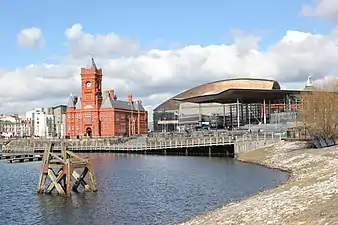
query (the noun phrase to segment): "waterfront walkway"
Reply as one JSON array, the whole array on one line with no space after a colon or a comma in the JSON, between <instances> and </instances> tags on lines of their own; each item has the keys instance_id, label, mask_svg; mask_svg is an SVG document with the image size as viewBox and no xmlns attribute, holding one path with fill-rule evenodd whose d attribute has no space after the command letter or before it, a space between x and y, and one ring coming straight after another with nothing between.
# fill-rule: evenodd
<instances>
[{"instance_id":1,"label":"waterfront walkway","mask_svg":"<svg viewBox=\"0 0 338 225\"><path fill-rule=\"evenodd\" d=\"M280 135L276 135L272 133L268 134L249 134L238 136L207 137L193 138L174 138L155 140L157 139L145 139L141 142L135 141L127 143L107 145L97 144L93 145L92 142L87 142L85 141L81 143L72 144L72 142L68 142L68 149L75 152L98 152L143 153L159 153L174 152L179 153L183 152L187 155L191 152L200 152L205 151L209 153L209 155L213 152L218 152L218 153L226 151L231 152L235 154L244 152L269 145L281 140ZM14 147L7 149L7 152L17 153L34 152L43 152L45 146L42 145L38 146L27 146L15 148ZM60 151L61 147L57 144L55 147L55 151Z\"/></svg>"}]
</instances>

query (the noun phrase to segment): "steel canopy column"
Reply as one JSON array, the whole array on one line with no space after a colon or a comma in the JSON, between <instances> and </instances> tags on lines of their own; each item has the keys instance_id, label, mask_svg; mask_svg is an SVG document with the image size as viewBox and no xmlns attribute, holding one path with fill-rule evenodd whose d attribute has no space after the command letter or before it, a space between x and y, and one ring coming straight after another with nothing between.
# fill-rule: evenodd
<instances>
[{"instance_id":1,"label":"steel canopy column","mask_svg":"<svg viewBox=\"0 0 338 225\"><path fill-rule=\"evenodd\" d=\"M225 130L226 128L226 124L225 111L225 106L226 105L222 104L223 112L223 126Z\"/></svg>"},{"instance_id":2,"label":"steel canopy column","mask_svg":"<svg viewBox=\"0 0 338 225\"><path fill-rule=\"evenodd\" d=\"M249 104L248 107L248 115L249 129L251 132L251 104Z\"/></svg>"},{"instance_id":3,"label":"steel canopy column","mask_svg":"<svg viewBox=\"0 0 338 225\"><path fill-rule=\"evenodd\" d=\"M199 120L198 118L199 121L198 122L200 123L202 119L201 116L201 103L198 103L198 112Z\"/></svg>"},{"instance_id":4,"label":"steel canopy column","mask_svg":"<svg viewBox=\"0 0 338 225\"><path fill-rule=\"evenodd\" d=\"M239 129L240 125L240 117L239 106L240 102L239 104L239 100L237 97L237 126Z\"/></svg>"},{"instance_id":5,"label":"steel canopy column","mask_svg":"<svg viewBox=\"0 0 338 225\"><path fill-rule=\"evenodd\" d=\"M266 123L266 103L264 98L263 103L263 119L265 125Z\"/></svg>"}]
</instances>

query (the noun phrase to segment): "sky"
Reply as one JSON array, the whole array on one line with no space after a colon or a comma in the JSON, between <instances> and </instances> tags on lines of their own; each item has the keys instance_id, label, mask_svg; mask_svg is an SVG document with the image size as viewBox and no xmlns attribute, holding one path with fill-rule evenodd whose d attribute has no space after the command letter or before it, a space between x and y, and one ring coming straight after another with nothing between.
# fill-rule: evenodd
<instances>
[{"instance_id":1,"label":"sky","mask_svg":"<svg viewBox=\"0 0 338 225\"><path fill-rule=\"evenodd\" d=\"M34 0L26 1L12 0L0 2L0 113L23 113L34 108L66 104L70 93L80 93L80 68L89 66L92 55L95 59L97 66L103 69L103 88L114 89L118 99L127 99L127 92L132 92L134 100L141 100L151 114L151 110L164 101L182 91L203 83L218 80L243 77L273 79L279 81L283 89L301 89L310 75L317 81L335 79L337 75L338 57L338 0L292 0L282 1L260 0L253 1L241 0L223 0L199 1L185 0L159 1L151 0L135 1L128 0L118 1L98 0L94 1L66 0L52 1Z\"/></svg>"}]
</instances>

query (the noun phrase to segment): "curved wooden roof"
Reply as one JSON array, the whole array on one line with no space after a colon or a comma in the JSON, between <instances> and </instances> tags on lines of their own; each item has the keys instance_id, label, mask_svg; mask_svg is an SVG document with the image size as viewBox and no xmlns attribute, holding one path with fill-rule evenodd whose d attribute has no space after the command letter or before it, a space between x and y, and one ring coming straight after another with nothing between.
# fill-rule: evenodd
<instances>
[{"instance_id":1,"label":"curved wooden roof","mask_svg":"<svg viewBox=\"0 0 338 225\"><path fill-rule=\"evenodd\" d=\"M178 110L179 108L180 101L174 100L174 99L195 97L206 93L221 92L228 89L261 89L274 90L272 89L280 90L280 86L278 82L273 80L264 79L242 78L235 79L230 79L212 82L200 85L185 91L177 95L166 101L154 109L154 111L171 110Z\"/></svg>"}]
</instances>

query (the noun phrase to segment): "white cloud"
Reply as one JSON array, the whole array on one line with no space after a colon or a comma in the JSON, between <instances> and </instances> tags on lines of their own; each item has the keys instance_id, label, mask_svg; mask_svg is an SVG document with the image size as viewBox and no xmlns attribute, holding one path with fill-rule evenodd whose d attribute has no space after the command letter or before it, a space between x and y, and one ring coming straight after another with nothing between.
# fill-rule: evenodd
<instances>
[{"instance_id":1,"label":"white cloud","mask_svg":"<svg viewBox=\"0 0 338 225\"><path fill-rule=\"evenodd\" d=\"M79 94L80 84L80 67L87 66L90 62L90 57L87 53L95 49L96 64L104 70L103 84L104 88L115 89L118 98L127 98L127 93L132 90L134 98L143 100L144 104L148 109L154 107L175 94L199 84L215 80L242 77L268 78L280 81L283 87L294 89L304 85L309 75L316 79L335 75L338 64L338 30L334 30L328 34L314 34L297 31L287 31L284 36L276 43L262 52L259 48L259 38L238 30L232 31L234 43L230 45L211 45L207 46L191 45L173 49L162 50L156 49L144 50L136 43L112 33L104 34L91 34L84 31L82 25L76 24L65 31L69 55L55 65L32 65L14 70L7 70L0 72L0 112L17 111L23 111L31 108L61 104L67 104L67 98L70 92ZM112 57L112 53L118 54Z\"/></svg>"},{"instance_id":2,"label":"white cloud","mask_svg":"<svg viewBox=\"0 0 338 225\"><path fill-rule=\"evenodd\" d=\"M43 43L43 34L40 28L34 27L30 27L32 28L27 28L20 31L17 37L17 40L20 46L27 48L35 48L41 46Z\"/></svg>"},{"instance_id":3,"label":"white cloud","mask_svg":"<svg viewBox=\"0 0 338 225\"><path fill-rule=\"evenodd\" d=\"M305 4L302 8L302 14L306 16L315 16L323 18L329 20L334 21L338 21L338 1L336 0L316 0L314 4L313 5Z\"/></svg>"},{"instance_id":4,"label":"white cloud","mask_svg":"<svg viewBox=\"0 0 338 225\"><path fill-rule=\"evenodd\" d=\"M128 55L136 53L138 50L138 45L130 39L119 37L116 33L100 34L91 34L84 32L82 24L75 24L71 27L65 30L65 34L68 41L67 45L69 49L71 55L78 58L83 57L88 57L91 53L95 56L104 56L106 57L118 54Z\"/></svg>"}]
</instances>

